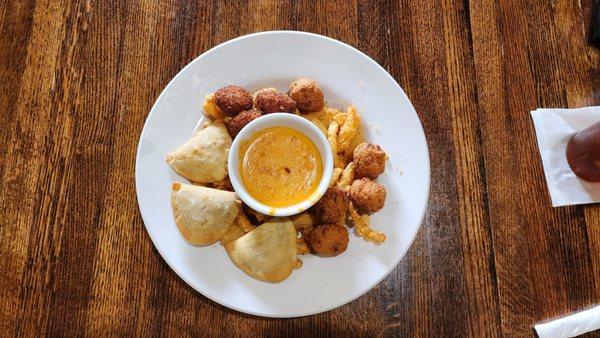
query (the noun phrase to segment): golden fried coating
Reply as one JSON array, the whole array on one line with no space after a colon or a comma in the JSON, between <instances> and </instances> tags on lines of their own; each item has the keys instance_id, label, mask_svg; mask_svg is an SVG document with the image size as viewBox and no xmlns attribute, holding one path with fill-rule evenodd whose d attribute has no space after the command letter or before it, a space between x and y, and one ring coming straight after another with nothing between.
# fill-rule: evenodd
<instances>
[{"instance_id":1,"label":"golden fried coating","mask_svg":"<svg viewBox=\"0 0 600 338\"><path fill-rule=\"evenodd\" d=\"M340 178L343 171L343 169L341 168L334 168L333 170L331 182L330 181L329 187L331 187L336 186Z\"/></svg>"},{"instance_id":2,"label":"golden fried coating","mask_svg":"<svg viewBox=\"0 0 600 338\"><path fill-rule=\"evenodd\" d=\"M229 178L227 177L222 180L218 181L212 183L213 188L220 190L230 191L234 191L231 183Z\"/></svg>"},{"instance_id":3,"label":"golden fried coating","mask_svg":"<svg viewBox=\"0 0 600 338\"><path fill-rule=\"evenodd\" d=\"M265 87L267 88L262 88L258 90L251 94L253 101L254 107L257 108L257 104L256 99L259 93L266 92L276 93L279 91L275 88L273 87Z\"/></svg>"},{"instance_id":4,"label":"golden fried coating","mask_svg":"<svg viewBox=\"0 0 600 338\"><path fill-rule=\"evenodd\" d=\"M251 220L253 224L258 225L259 225L271 219L273 217L271 216L265 215L260 213L256 211L244 204L243 207L244 211L247 216L251 216Z\"/></svg>"},{"instance_id":5,"label":"golden fried coating","mask_svg":"<svg viewBox=\"0 0 600 338\"><path fill-rule=\"evenodd\" d=\"M256 99L256 104L257 108L265 114L273 113L278 112L293 112L297 106L295 101L287 95L280 93L267 91L263 91L258 93Z\"/></svg>"},{"instance_id":6,"label":"golden fried coating","mask_svg":"<svg viewBox=\"0 0 600 338\"><path fill-rule=\"evenodd\" d=\"M214 119L221 119L225 117L225 116L221 111L216 105L214 99L214 93L212 93L205 96L205 100L203 104L203 108L205 112L205 115Z\"/></svg>"},{"instance_id":7,"label":"golden fried coating","mask_svg":"<svg viewBox=\"0 0 600 338\"><path fill-rule=\"evenodd\" d=\"M368 178L362 178L353 182L350 188L350 198L354 206L356 206L359 210L369 212L375 212L383 208L384 206L386 195L386 191L384 186Z\"/></svg>"},{"instance_id":8,"label":"golden fried coating","mask_svg":"<svg viewBox=\"0 0 600 338\"><path fill-rule=\"evenodd\" d=\"M317 222L316 216L307 212L302 213L294 216L290 216L296 230L303 234L306 234L312 231L314 227Z\"/></svg>"},{"instance_id":9,"label":"golden fried coating","mask_svg":"<svg viewBox=\"0 0 600 338\"><path fill-rule=\"evenodd\" d=\"M228 85L217 90L214 94L215 105L224 113L231 116L238 114L239 112L251 109L253 104L252 97L248 91L241 87L233 85Z\"/></svg>"},{"instance_id":10,"label":"golden fried coating","mask_svg":"<svg viewBox=\"0 0 600 338\"><path fill-rule=\"evenodd\" d=\"M296 102L299 109L303 112L315 112L321 110L324 105L324 96L322 91L318 84L315 80L308 78L300 78L290 84L289 96Z\"/></svg>"},{"instance_id":11,"label":"golden fried coating","mask_svg":"<svg viewBox=\"0 0 600 338\"><path fill-rule=\"evenodd\" d=\"M235 138L240 131L249 123L253 120L258 118L263 115L257 110L251 109L252 110L247 110L240 113L234 117L229 120L226 120L226 125L229 132L232 138Z\"/></svg>"},{"instance_id":12,"label":"golden fried coating","mask_svg":"<svg viewBox=\"0 0 600 338\"><path fill-rule=\"evenodd\" d=\"M315 206L315 210L322 223L335 224L341 224L345 219L349 201L348 195L345 189L338 187L333 187L328 189L321 199L320 199Z\"/></svg>"},{"instance_id":13,"label":"golden fried coating","mask_svg":"<svg viewBox=\"0 0 600 338\"><path fill-rule=\"evenodd\" d=\"M381 244L385 242L386 236L384 233L374 230L370 227L370 219L369 215L359 215L352 203L349 206L349 210L350 216L354 224L357 234L365 239L365 240L373 242L377 244Z\"/></svg>"},{"instance_id":14,"label":"golden fried coating","mask_svg":"<svg viewBox=\"0 0 600 338\"><path fill-rule=\"evenodd\" d=\"M302 115L302 116L311 122L321 130L322 133L326 136L327 136L327 128L315 115L315 113L311 113Z\"/></svg>"},{"instance_id":15,"label":"golden fried coating","mask_svg":"<svg viewBox=\"0 0 600 338\"><path fill-rule=\"evenodd\" d=\"M365 141L362 128L358 128L357 132L353 138L352 138L348 147L343 152L338 154L338 158L340 159L342 163L346 163L346 164L353 160L353 153L356 147L362 143L366 142Z\"/></svg>"},{"instance_id":16,"label":"golden fried coating","mask_svg":"<svg viewBox=\"0 0 600 338\"><path fill-rule=\"evenodd\" d=\"M339 124L337 125L343 126L346 121L347 114L344 112L338 111L333 117L333 121L337 121L335 122Z\"/></svg>"},{"instance_id":17,"label":"golden fried coating","mask_svg":"<svg viewBox=\"0 0 600 338\"><path fill-rule=\"evenodd\" d=\"M337 113L341 113L340 111L334 108L328 107L324 107L320 110L315 112L305 113L303 116L313 122L317 121L321 122L319 124L323 126L326 134L326 131L328 127L334 119L334 117Z\"/></svg>"},{"instance_id":18,"label":"golden fried coating","mask_svg":"<svg viewBox=\"0 0 600 338\"><path fill-rule=\"evenodd\" d=\"M345 119L343 119L343 124L338 123L340 127L338 135L338 152L342 152L348 149L351 144L352 140L360 130L362 123L359 115L354 105L349 105L345 114Z\"/></svg>"},{"instance_id":19,"label":"golden fried coating","mask_svg":"<svg viewBox=\"0 0 600 338\"><path fill-rule=\"evenodd\" d=\"M311 247L318 255L330 257L339 255L347 249L349 240L348 230L345 226L333 224L324 224L315 228L311 233L307 235L307 239Z\"/></svg>"},{"instance_id":20,"label":"golden fried coating","mask_svg":"<svg viewBox=\"0 0 600 338\"><path fill-rule=\"evenodd\" d=\"M225 243L236 240L246 234L246 233L236 220L234 223L229 226L224 234L221 238L220 241L221 245L225 245Z\"/></svg>"},{"instance_id":21,"label":"golden fried coating","mask_svg":"<svg viewBox=\"0 0 600 338\"><path fill-rule=\"evenodd\" d=\"M362 143L356 147L353 154L353 161L355 165L355 171L357 178L361 178L366 177L374 179L384 172L385 168L386 154L379 145L368 143Z\"/></svg>"},{"instance_id":22,"label":"golden fried coating","mask_svg":"<svg viewBox=\"0 0 600 338\"><path fill-rule=\"evenodd\" d=\"M355 175L354 171L355 171L353 162L351 162L347 164L347 165L342 171L337 183L337 186L343 188L348 189L352 182L354 181Z\"/></svg>"},{"instance_id":23,"label":"golden fried coating","mask_svg":"<svg viewBox=\"0 0 600 338\"><path fill-rule=\"evenodd\" d=\"M246 234L247 233L251 231L255 228L251 223L247 217L244 212L240 212L237 216L235 220L235 223L239 225L243 230Z\"/></svg>"},{"instance_id":24,"label":"golden fried coating","mask_svg":"<svg viewBox=\"0 0 600 338\"><path fill-rule=\"evenodd\" d=\"M328 127L327 134L327 138L331 147L334 161L334 167L337 168L339 167L339 161L337 157L337 135L339 128L338 124L334 121Z\"/></svg>"},{"instance_id":25,"label":"golden fried coating","mask_svg":"<svg viewBox=\"0 0 600 338\"><path fill-rule=\"evenodd\" d=\"M308 245L305 240L305 236L303 236L297 239L297 254L300 255L310 254L310 249Z\"/></svg>"}]
</instances>

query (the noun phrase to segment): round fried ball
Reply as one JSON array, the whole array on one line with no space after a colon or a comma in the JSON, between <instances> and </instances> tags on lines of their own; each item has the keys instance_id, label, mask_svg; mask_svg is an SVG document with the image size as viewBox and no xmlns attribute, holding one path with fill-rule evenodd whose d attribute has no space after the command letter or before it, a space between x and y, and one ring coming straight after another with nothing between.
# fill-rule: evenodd
<instances>
[{"instance_id":1,"label":"round fried ball","mask_svg":"<svg viewBox=\"0 0 600 338\"><path fill-rule=\"evenodd\" d=\"M324 224L318 226L307 235L307 240L314 252L322 256L328 256L326 257L336 256L342 253L347 249L349 240L348 231L345 226L334 224Z\"/></svg>"},{"instance_id":2,"label":"round fried ball","mask_svg":"<svg viewBox=\"0 0 600 338\"><path fill-rule=\"evenodd\" d=\"M308 78L300 78L290 84L289 96L296 102L299 109L304 112L313 112L321 110L324 105L324 96L322 91L318 84L315 80Z\"/></svg>"},{"instance_id":3,"label":"round fried ball","mask_svg":"<svg viewBox=\"0 0 600 338\"><path fill-rule=\"evenodd\" d=\"M278 112L293 112L296 108L296 102L287 95L280 93L267 91L263 91L257 94L256 101L256 105L259 110L266 114Z\"/></svg>"},{"instance_id":4,"label":"round fried ball","mask_svg":"<svg viewBox=\"0 0 600 338\"><path fill-rule=\"evenodd\" d=\"M229 116L233 116L242 111L248 110L252 108L253 102L251 95L248 91L241 87L233 85L228 85L217 90L214 95L215 103L219 109Z\"/></svg>"},{"instance_id":5,"label":"round fried ball","mask_svg":"<svg viewBox=\"0 0 600 338\"><path fill-rule=\"evenodd\" d=\"M348 207L349 199L346 191L339 187L333 187L328 189L321 199L317 203L315 206L315 210L317 215L323 223L338 224L345 219Z\"/></svg>"},{"instance_id":6,"label":"round fried ball","mask_svg":"<svg viewBox=\"0 0 600 338\"><path fill-rule=\"evenodd\" d=\"M384 206L386 195L386 191L384 186L368 178L362 178L353 182L350 188L350 199L355 207L356 207L360 210L368 212L375 212L383 208Z\"/></svg>"},{"instance_id":7,"label":"round fried ball","mask_svg":"<svg viewBox=\"0 0 600 338\"><path fill-rule=\"evenodd\" d=\"M262 116L260 112L254 109L250 109L252 110L247 110L240 113L234 117L229 120L226 124L229 132L232 138L235 138L242 129L244 127L253 120L258 118Z\"/></svg>"},{"instance_id":8,"label":"round fried ball","mask_svg":"<svg viewBox=\"0 0 600 338\"><path fill-rule=\"evenodd\" d=\"M386 154L379 145L368 143L362 143L356 147L353 154L353 161L355 165L355 172L358 178L366 177L374 179L378 177L382 172L383 174L385 168Z\"/></svg>"}]
</instances>

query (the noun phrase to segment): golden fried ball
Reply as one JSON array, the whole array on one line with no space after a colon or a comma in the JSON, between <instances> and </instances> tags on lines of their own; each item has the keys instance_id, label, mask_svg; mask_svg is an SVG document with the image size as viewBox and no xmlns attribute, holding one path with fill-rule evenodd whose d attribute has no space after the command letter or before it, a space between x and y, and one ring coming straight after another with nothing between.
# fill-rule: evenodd
<instances>
[{"instance_id":1,"label":"golden fried ball","mask_svg":"<svg viewBox=\"0 0 600 338\"><path fill-rule=\"evenodd\" d=\"M324 105L324 96L322 91L318 84L315 80L308 78L299 78L299 79L291 83L289 93L290 97L296 102L299 109L304 112L313 112L321 110Z\"/></svg>"},{"instance_id":2,"label":"golden fried ball","mask_svg":"<svg viewBox=\"0 0 600 338\"><path fill-rule=\"evenodd\" d=\"M321 199L320 199L315 206L315 210L317 215L323 223L338 224L345 219L348 208L349 200L346 190L339 187L333 187L328 189Z\"/></svg>"},{"instance_id":3,"label":"golden fried ball","mask_svg":"<svg viewBox=\"0 0 600 338\"><path fill-rule=\"evenodd\" d=\"M253 120L258 118L263 115L257 110L252 109L250 110L244 111L240 113L226 122L227 128L232 138L235 138L242 129L244 127Z\"/></svg>"},{"instance_id":4,"label":"golden fried ball","mask_svg":"<svg viewBox=\"0 0 600 338\"><path fill-rule=\"evenodd\" d=\"M317 227L307 235L308 242L313 250L318 254L322 256L328 256L326 257L336 256L342 253L347 249L349 240L348 231L345 226L334 224L324 224Z\"/></svg>"},{"instance_id":5,"label":"golden fried ball","mask_svg":"<svg viewBox=\"0 0 600 338\"><path fill-rule=\"evenodd\" d=\"M241 87L233 85L228 85L217 90L214 94L215 103L220 110L229 116L233 116L239 113L239 112L251 109L253 105L252 97L248 91Z\"/></svg>"},{"instance_id":6,"label":"golden fried ball","mask_svg":"<svg viewBox=\"0 0 600 338\"><path fill-rule=\"evenodd\" d=\"M353 182L350 188L350 199L355 207L362 211L370 212L375 212L383 208L384 206L386 195L386 191L384 186L368 178L362 178Z\"/></svg>"},{"instance_id":7,"label":"golden fried ball","mask_svg":"<svg viewBox=\"0 0 600 338\"><path fill-rule=\"evenodd\" d=\"M257 94L256 101L257 108L266 114L278 112L293 112L297 106L295 101L287 95L280 93L267 91L263 91Z\"/></svg>"},{"instance_id":8,"label":"golden fried ball","mask_svg":"<svg viewBox=\"0 0 600 338\"><path fill-rule=\"evenodd\" d=\"M374 179L384 172L385 168L386 154L379 145L368 143L362 143L356 147L353 154L353 160L355 167L355 172L358 178L366 177Z\"/></svg>"}]
</instances>

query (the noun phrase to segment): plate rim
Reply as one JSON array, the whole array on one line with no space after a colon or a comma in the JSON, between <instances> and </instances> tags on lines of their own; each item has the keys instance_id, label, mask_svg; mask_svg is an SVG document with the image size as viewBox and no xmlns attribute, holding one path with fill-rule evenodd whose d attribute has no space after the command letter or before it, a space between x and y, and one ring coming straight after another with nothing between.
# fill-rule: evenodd
<instances>
[{"instance_id":1,"label":"plate rim","mask_svg":"<svg viewBox=\"0 0 600 338\"><path fill-rule=\"evenodd\" d=\"M194 290L213 302L230 309L250 315L268 318L293 318L304 317L327 312L347 304L359 298L370 291L395 270L400 262L407 254L421 228L429 203L431 180L431 163L429 153L429 146L422 122L409 98L399 84L389 72L369 56L356 48L348 44L330 37L310 32L289 30L274 30L253 33L240 36L221 43L200 54L182 68L169 82L159 94L146 117L138 142L135 159L134 177L138 209L145 229L151 240L154 247L158 252L161 258L178 277ZM141 144L145 134L149 118L153 113L158 103L175 81L179 77L190 67L197 62L204 56L228 45L239 41L265 35L285 35L287 34L322 39L349 49L377 67L391 81L410 104L414 111L419 123L419 128L423 136L426 148L425 157L427 163L426 188L426 195L423 201L423 207L416 230L412 235L406 248L399 257L381 277L355 296L341 303L310 311L295 312L290 314L274 314L248 310L229 303L220 301L206 294L192 283L171 264L157 245L146 225L146 221L140 203L141 199L138 178Z\"/></svg>"}]
</instances>

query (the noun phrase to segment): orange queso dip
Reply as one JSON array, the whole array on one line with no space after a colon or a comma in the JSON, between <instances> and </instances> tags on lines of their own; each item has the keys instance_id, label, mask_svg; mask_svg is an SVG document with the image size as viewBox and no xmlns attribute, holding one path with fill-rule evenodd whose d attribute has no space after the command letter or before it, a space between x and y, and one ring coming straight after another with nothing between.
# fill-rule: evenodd
<instances>
[{"instance_id":1,"label":"orange queso dip","mask_svg":"<svg viewBox=\"0 0 600 338\"><path fill-rule=\"evenodd\" d=\"M306 135L292 128L280 126L266 128L256 133L241 143L240 152L240 170L243 183L249 194L258 201L270 207L287 207L301 202L307 199L316 191L323 174L323 163L320 153L315 145Z\"/></svg>"}]
</instances>

